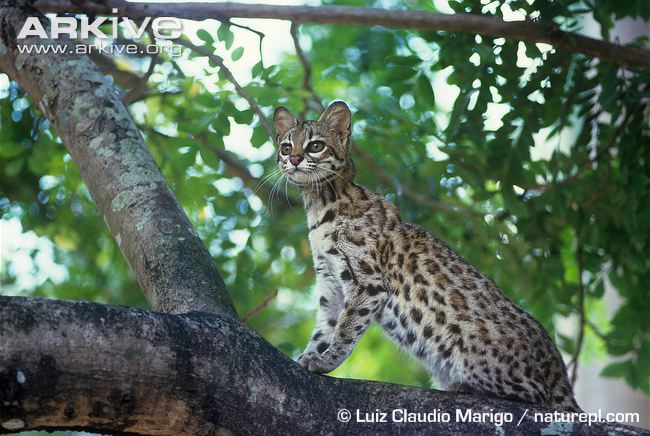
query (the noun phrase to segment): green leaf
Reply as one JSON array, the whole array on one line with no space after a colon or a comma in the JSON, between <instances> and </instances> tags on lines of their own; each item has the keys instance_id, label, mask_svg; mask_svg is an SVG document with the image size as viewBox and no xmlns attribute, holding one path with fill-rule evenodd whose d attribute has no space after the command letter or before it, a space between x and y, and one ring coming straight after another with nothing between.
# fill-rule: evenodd
<instances>
[{"instance_id":1,"label":"green leaf","mask_svg":"<svg viewBox=\"0 0 650 436\"><path fill-rule=\"evenodd\" d=\"M254 129L251 140L251 144L255 147L258 148L265 143L270 140L269 136L266 130L262 126L258 126L258 127Z\"/></svg>"},{"instance_id":2,"label":"green leaf","mask_svg":"<svg viewBox=\"0 0 650 436\"><path fill-rule=\"evenodd\" d=\"M389 65L386 69L387 79L392 82L398 82L405 81L412 78L416 74L416 70L408 66L396 65Z\"/></svg>"},{"instance_id":3,"label":"green leaf","mask_svg":"<svg viewBox=\"0 0 650 436\"><path fill-rule=\"evenodd\" d=\"M244 52L244 47L238 47L234 50L233 51L231 56L233 61L238 61L243 56Z\"/></svg>"},{"instance_id":4,"label":"green leaf","mask_svg":"<svg viewBox=\"0 0 650 436\"><path fill-rule=\"evenodd\" d=\"M184 153L180 153L176 159L174 159L174 163L179 170L184 172L188 168L195 163L197 153L198 149L196 145L192 145L188 151Z\"/></svg>"},{"instance_id":5,"label":"green leaf","mask_svg":"<svg viewBox=\"0 0 650 436\"><path fill-rule=\"evenodd\" d=\"M415 98L419 108L424 111L433 110L435 106L435 97L433 89L430 80L423 73L418 76L416 81L415 94Z\"/></svg>"},{"instance_id":6,"label":"green leaf","mask_svg":"<svg viewBox=\"0 0 650 436\"><path fill-rule=\"evenodd\" d=\"M605 377L615 377L619 378L625 376L630 368L630 364L629 360L624 362L614 363L607 366L601 371L601 375Z\"/></svg>"},{"instance_id":7,"label":"green leaf","mask_svg":"<svg viewBox=\"0 0 650 436\"><path fill-rule=\"evenodd\" d=\"M242 47L238 47L233 51L231 56L233 61L235 61L239 60L242 56L244 52L244 48Z\"/></svg>"},{"instance_id":8,"label":"green leaf","mask_svg":"<svg viewBox=\"0 0 650 436\"><path fill-rule=\"evenodd\" d=\"M217 32L217 36L219 40L224 42L227 50L231 50L230 49L234 41L234 33L230 29L228 25L222 23L219 27Z\"/></svg>"},{"instance_id":9,"label":"green leaf","mask_svg":"<svg viewBox=\"0 0 650 436\"><path fill-rule=\"evenodd\" d=\"M22 146L16 143L8 142L4 142L0 148L0 155L4 158L8 158L13 157L25 151L25 147Z\"/></svg>"},{"instance_id":10,"label":"green leaf","mask_svg":"<svg viewBox=\"0 0 650 436\"><path fill-rule=\"evenodd\" d=\"M205 144L199 143L199 150L201 158L206 165L214 169L218 169L219 164L219 160L216 154L212 148Z\"/></svg>"},{"instance_id":11,"label":"green leaf","mask_svg":"<svg viewBox=\"0 0 650 436\"><path fill-rule=\"evenodd\" d=\"M406 66L412 67L422 62L422 60L417 56L413 55L407 56L391 55L386 57L386 62L397 65Z\"/></svg>"},{"instance_id":12,"label":"green leaf","mask_svg":"<svg viewBox=\"0 0 650 436\"><path fill-rule=\"evenodd\" d=\"M8 162L5 166L5 170L8 176L13 177L15 177L21 170L24 164L25 160L24 158L21 158L17 159L13 159Z\"/></svg>"},{"instance_id":13,"label":"green leaf","mask_svg":"<svg viewBox=\"0 0 650 436\"><path fill-rule=\"evenodd\" d=\"M261 75L264 69L262 61L259 61L253 66L251 72L252 78L256 78Z\"/></svg>"},{"instance_id":14,"label":"green leaf","mask_svg":"<svg viewBox=\"0 0 650 436\"><path fill-rule=\"evenodd\" d=\"M204 132L211 123L215 117L210 113L206 113L198 118L190 119L182 126L185 131L194 134Z\"/></svg>"},{"instance_id":15,"label":"green leaf","mask_svg":"<svg viewBox=\"0 0 650 436\"><path fill-rule=\"evenodd\" d=\"M214 129L220 137L224 137L229 135L231 130L230 126L230 122L226 114L221 114L213 120L211 124Z\"/></svg>"},{"instance_id":16,"label":"green leaf","mask_svg":"<svg viewBox=\"0 0 650 436\"><path fill-rule=\"evenodd\" d=\"M197 32L197 37L203 41L208 45L210 45L214 44L214 40L212 36L207 30L203 29L199 29Z\"/></svg>"},{"instance_id":17,"label":"green leaf","mask_svg":"<svg viewBox=\"0 0 650 436\"><path fill-rule=\"evenodd\" d=\"M247 109L240 111L236 111L231 114L236 123L241 124L247 125L251 123L254 115L251 109Z\"/></svg>"}]
</instances>

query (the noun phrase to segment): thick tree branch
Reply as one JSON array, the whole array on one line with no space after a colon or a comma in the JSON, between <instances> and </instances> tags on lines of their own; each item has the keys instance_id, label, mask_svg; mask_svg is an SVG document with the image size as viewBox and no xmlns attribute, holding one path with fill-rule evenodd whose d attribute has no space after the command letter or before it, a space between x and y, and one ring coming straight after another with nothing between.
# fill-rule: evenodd
<instances>
[{"instance_id":1,"label":"thick tree branch","mask_svg":"<svg viewBox=\"0 0 650 436\"><path fill-rule=\"evenodd\" d=\"M234 306L211 258L168 186L118 95L90 59L68 53L64 55L51 52L36 54L18 53L16 37L27 17L41 15L27 6L13 6L13 1L1 0L0 8L0 67L29 94L37 108L50 120L77 166L91 194L145 294L152 309L170 313L222 310L235 315ZM45 40L30 37L20 43L72 46L63 39Z\"/></svg>"},{"instance_id":2,"label":"thick tree branch","mask_svg":"<svg viewBox=\"0 0 650 436\"><path fill-rule=\"evenodd\" d=\"M630 435L642 434L643 430L614 423L566 424L534 422L534 412L550 412L537 406L500 400L459 395L433 390L366 381L338 379L312 374L287 358L256 334L234 318L220 314L165 315L127 308L83 302L69 302L40 299L0 297L0 433L32 429L82 429L99 432L113 431L146 434L427 434L559 434L594 435L607 434ZM356 409L368 413L401 409L422 413L451 413L450 423L355 423ZM491 422L456 422L456 409L461 411L513 413L513 421L500 427ZM354 418L348 423L338 421L337 414L342 408L351 411ZM528 413L518 427L517 422L527 408Z\"/></svg>"},{"instance_id":3,"label":"thick tree branch","mask_svg":"<svg viewBox=\"0 0 650 436\"><path fill-rule=\"evenodd\" d=\"M612 43L562 31L555 26L532 22L507 22L497 18L471 14L447 14L391 10L374 8L339 6L287 6L229 3L127 3L121 0L108 0L102 3L49 0L36 0L35 5L43 12L59 12L110 15L112 8L118 8L120 15L132 18L145 17L170 16L194 20L203 20L207 18L253 18L284 19L299 23L308 23L358 25L370 26L377 25L394 28L404 28L477 34L489 37L504 37L509 39L550 44L556 48L570 52L577 52L629 67L650 66L650 51L632 46L622 46Z\"/></svg>"}]
</instances>

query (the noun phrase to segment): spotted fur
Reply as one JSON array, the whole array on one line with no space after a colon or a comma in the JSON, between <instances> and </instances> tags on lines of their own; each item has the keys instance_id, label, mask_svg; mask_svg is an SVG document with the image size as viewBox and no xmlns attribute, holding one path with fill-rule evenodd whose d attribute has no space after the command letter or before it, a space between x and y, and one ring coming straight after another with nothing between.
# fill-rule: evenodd
<instances>
[{"instance_id":1,"label":"spotted fur","mask_svg":"<svg viewBox=\"0 0 650 436\"><path fill-rule=\"evenodd\" d=\"M277 162L284 175L300 188L305 205L320 305L313 335L297 362L314 372L329 372L339 366L349 355L372 321L376 321L393 340L425 364L442 387L452 391L514 399L569 410L578 410L561 356L544 329L537 321L511 301L490 279L478 271L444 243L419 227L402 221L396 207L384 198L353 182L355 171L350 155L350 112L344 102L334 102L317 121L298 122L283 106L275 110L274 119L278 147Z\"/></svg>"}]
</instances>

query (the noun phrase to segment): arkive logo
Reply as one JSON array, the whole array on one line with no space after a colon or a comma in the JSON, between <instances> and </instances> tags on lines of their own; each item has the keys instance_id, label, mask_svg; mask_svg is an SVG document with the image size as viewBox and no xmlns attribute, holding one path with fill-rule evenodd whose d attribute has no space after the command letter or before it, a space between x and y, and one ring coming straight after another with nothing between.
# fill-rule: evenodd
<instances>
[{"instance_id":1,"label":"arkive logo","mask_svg":"<svg viewBox=\"0 0 650 436\"><path fill-rule=\"evenodd\" d=\"M91 34L100 39L118 38L119 24L124 24L127 38L140 38L149 26L156 38L168 40L180 38L182 29L182 23L180 19L172 17L145 17L139 25L128 17L100 17L90 21L88 17L71 17L67 16L61 17L56 16L50 18L50 35L38 17L28 17L18 34L17 39L24 39L31 36L37 36L42 39L49 38L56 39L63 34L71 38L89 38ZM110 36L98 28L108 22L112 23ZM111 13L117 14L118 10L114 8Z\"/></svg>"}]
</instances>

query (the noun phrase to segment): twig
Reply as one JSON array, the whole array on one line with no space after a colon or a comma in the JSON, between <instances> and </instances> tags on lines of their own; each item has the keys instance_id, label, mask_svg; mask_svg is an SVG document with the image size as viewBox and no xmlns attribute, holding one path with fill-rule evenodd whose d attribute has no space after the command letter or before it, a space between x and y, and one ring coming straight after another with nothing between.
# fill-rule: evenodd
<instances>
[{"instance_id":1,"label":"twig","mask_svg":"<svg viewBox=\"0 0 650 436\"><path fill-rule=\"evenodd\" d=\"M184 39L180 38L173 40L176 42L206 57L220 67L221 71L229 82L233 85L238 95L239 95L247 101L252 111L258 116L260 123L267 132L271 139L273 136L273 128L268 120L257 104L255 100L238 82L231 71L225 66L223 58L217 55L212 51L204 47L198 46Z\"/></svg>"},{"instance_id":2,"label":"twig","mask_svg":"<svg viewBox=\"0 0 650 436\"><path fill-rule=\"evenodd\" d=\"M298 33L298 24L293 21L290 28L290 32L293 40L296 53L303 67L303 82L302 84L304 89L309 92L318 110L323 111L325 108L322 103L322 99L314 89L311 82L312 71L312 67L300 45ZM308 109L308 105L309 99L306 97L304 98L305 114Z\"/></svg>"},{"instance_id":3,"label":"twig","mask_svg":"<svg viewBox=\"0 0 650 436\"><path fill-rule=\"evenodd\" d=\"M242 318L242 322L246 324L255 316L265 307L276 297L278 293L278 289L275 289L250 311Z\"/></svg>"},{"instance_id":4,"label":"twig","mask_svg":"<svg viewBox=\"0 0 650 436\"><path fill-rule=\"evenodd\" d=\"M261 51L261 43L263 39L266 35L262 32L245 25L237 23L232 22L230 18L217 15L216 18L219 21L225 24L229 25L246 30L253 33L259 37L260 41L260 53Z\"/></svg>"}]
</instances>

